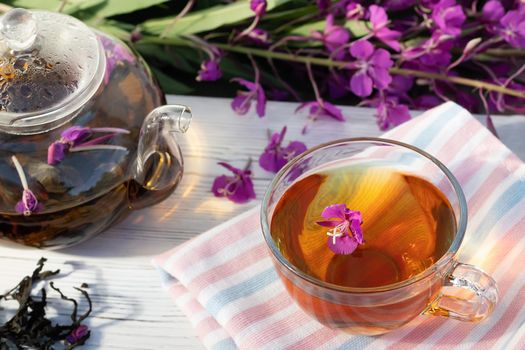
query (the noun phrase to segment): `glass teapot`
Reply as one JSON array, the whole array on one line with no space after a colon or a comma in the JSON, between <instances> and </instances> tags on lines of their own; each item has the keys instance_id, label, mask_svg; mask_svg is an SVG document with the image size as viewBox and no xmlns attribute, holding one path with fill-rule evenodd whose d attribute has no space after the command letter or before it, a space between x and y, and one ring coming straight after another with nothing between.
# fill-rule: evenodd
<instances>
[{"instance_id":1,"label":"glass teapot","mask_svg":"<svg viewBox=\"0 0 525 350\"><path fill-rule=\"evenodd\" d=\"M144 61L124 44L108 35L95 31L70 16L51 12L14 9L0 17L0 238L40 248L61 248L78 243L95 235L125 217L131 210L155 204L171 194L181 179L183 170L183 160L173 132L186 132L192 117L189 107L177 105L165 105L165 97Z\"/></svg>"}]
</instances>

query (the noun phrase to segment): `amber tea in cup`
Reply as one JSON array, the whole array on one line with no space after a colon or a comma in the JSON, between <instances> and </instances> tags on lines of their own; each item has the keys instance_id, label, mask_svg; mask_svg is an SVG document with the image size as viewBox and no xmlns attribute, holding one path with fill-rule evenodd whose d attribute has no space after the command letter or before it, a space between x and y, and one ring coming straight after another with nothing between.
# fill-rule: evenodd
<instances>
[{"instance_id":1,"label":"amber tea in cup","mask_svg":"<svg viewBox=\"0 0 525 350\"><path fill-rule=\"evenodd\" d=\"M377 139L353 139L321 146L301 156L280 172L272 184L264 200L262 219L264 234L272 252L277 270L291 296L307 313L328 326L359 334L381 334L399 327L422 313L443 315L469 321L478 321L490 313L497 299L495 284L491 278L476 268L455 262L454 256L462 240L466 223L466 207L464 197L457 182L445 167L429 155L411 146L392 141ZM328 228L318 224L323 218L321 214L325 208L334 204L345 204L349 209L361 211L364 243L359 245L351 254L337 254L328 247L327 240L335 239ZM451 291L444 294L444 286L450 287Z\"/></svg>"}]
</instances>

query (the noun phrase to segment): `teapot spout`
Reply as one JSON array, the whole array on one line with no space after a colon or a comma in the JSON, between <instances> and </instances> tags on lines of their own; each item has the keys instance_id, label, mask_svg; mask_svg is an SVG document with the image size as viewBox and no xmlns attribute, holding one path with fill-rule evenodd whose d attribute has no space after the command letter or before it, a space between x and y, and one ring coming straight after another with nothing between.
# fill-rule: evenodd
<instances>
[{"instance_id":1,"label":"teapot spout","mask_svg":"<svg viewBox=\"0 0 525 350\"><path fill-rule=\"evenodd\" d=\"M192 114L190 109L186 106L180 105L169 105L163 106L157 108L152 112L167 114L169 118L173 119L174 123L172 131L181 133L185 133L188 129L191 123L192 118ZM171 113L171 117L169 116Z\"/></svg>"},{"instance_id":2,"label":"teapot spout","mask_svg":"<svg viewBox=\"0 0 525 350\"><path fill-rule=\"evenodd\" d=\"M135 183L134 189L130 188L129 198L131 207L136 209L152 205L163 200L171 194L182 178L183 168L183 160L181 151L176 141L174 132L184 133L188 130L192 116L190 107L179 105L164 105L156 108L148 114L141 128L136 160L132 173Z\"/></svg>"}]
</instances>

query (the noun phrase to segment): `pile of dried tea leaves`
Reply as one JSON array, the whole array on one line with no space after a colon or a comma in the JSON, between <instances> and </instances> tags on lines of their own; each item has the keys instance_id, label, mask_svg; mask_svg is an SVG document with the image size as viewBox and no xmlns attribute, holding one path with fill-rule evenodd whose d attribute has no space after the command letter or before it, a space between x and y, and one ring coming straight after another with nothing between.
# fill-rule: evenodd
<instances>
[{"instance_id":1,"label":"pile of dried tea leaves","mask_svg":"<svg viewBox=\"0 0 525 350\"><path fill-rule=\"evenodd\" d=\"M61 349L71 349L84 344L90 335L89 329L81 323L90 315L92 308L91 299L85 290L75 287L85 298L88 304L88 311L78 316L78 304L77 300L67 297L50 281L49 286L52 290L59 294L60 298L72 304L71 319L71 324L55 324L46 317L47 297L46 288L41 288L38 297L32 293L38 283L58 274L61 270L51 271L43 271L46 259L41 258L31 276L24 277L20 283L5 294L0 295L0 312L2 312L1 301L6 300L15 300L19 305L18 309L13 317L0 327L0 350L23 349L36 349L49 350L56 349L52 346L60 345Z\"/></svg>"}]
</instances>

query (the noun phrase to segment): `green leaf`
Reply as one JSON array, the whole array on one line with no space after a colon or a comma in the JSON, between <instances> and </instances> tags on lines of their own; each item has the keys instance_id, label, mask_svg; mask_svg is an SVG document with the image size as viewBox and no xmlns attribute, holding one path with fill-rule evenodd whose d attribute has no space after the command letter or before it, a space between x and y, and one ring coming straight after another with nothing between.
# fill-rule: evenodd
<instances>
[{"instance_id":1,"label":"green leaf","mask_svg":"<svg viewBox=\"0 0 525 350\"><path fill-rule=\"evenodd\" d=\"M130 33L133 26L126 23L119 22L112 20L100 20L90 19L83 21L88 25L94 27L99 30L106 33L114 36L124 41L128 41L130 37Z\"/></svg>"},{"instance_id":2,"label":"green leaf","mask_svg":"<svg viewBox=\"0 0 525 350\"><path fill-rule=\"evenodd\" d=\"M370 32L369 28L370 26L369 22L356 20L351 20L353 21L346 21L345 26L350 32L353 37L358 38L362 37L366 35Z\"/></svg>"},{"instance_id":3,"label":"green leaf","mask_svg":"<svg viewBox=\"0 0 525 350\"><path fill-rule=\"evenodd\" d=\"M174 67L178 70L194 75L198 69L200 63L199 56L196 54L195 49L173 46L166 46L162 47L157 45L146 44L142 44L139 42L133 46L138 50L139 53L147 58L154 58L163 63Z\"/></svg>"},{"instance_id":4,"label":"green leaf","mask_svg":"<svg viewBox=\"0 0 525 350\"><path fill-rule=\"evenodd\" d=\"M62 4L63 0L8 0L3 2L7 4L14 7L19 7L35 9L39 9L51 11L58 11ZM62 11L64 13L71 14L79 11L88 9L101 4L107 0L68 0L64 7Z\"/></svg>"},{"instance_id":5,"label":"green leaf","mask_svg":"<svg viewBox=\"0 0 525 350\"><path fill-rule=\"evenodd\" d=\"M304 7L290 9L278 12L275 11L267 14L262 18L263 22L274 21L280 21L284 20L287 21L301 17L306 16L304 15L314 14L318 13L318 7L315 5L308 6L302 6ZM279 23L282 24L284 23Z\"/></svg>"},{"instance_id":6,"label":"green leaf","mask_svg":"<svg viewBox=\"0 0 525 350\"><path fill-rule=\"evenodd\" d=\"M159 82L164 92L168 94L187 94L191 93L195 90L181 82L176 80L165 74L159 70L154 68L152 69Z\"/></svg>"},{"instance_id":7,"label":"green leaf","mask_svg":"<svg viewBox=\"0 0 525 350\"><path fill-rule=\"evenodd\" d=\"M310 35L312 31L318 31L322 32L326 25L326 20L322 20L316 22L308 23L297 27L292 30L288 33L293 35L308 36ZM367 22L365 21L351 20L353 21L346 21L344 27L349 30L351 36L357 38L362 37L369 33L369 30L367 26Z\"/></svg>"},{"instance_id":8,"label":"green leaf","mask_svg":"<svg viewBox=\"0 0 525 350\"><path fill-rule=\"evenodd\" d=\"M318 21L305 24L294 28L288 33L292 35L306 36L310 36L313 30L314 31L323 31L326 25L326 21L324 20L320 20L322 21Z\"/></svg>"},{"instance_id":9,"label":"green leaf","mask_svg":"<svg viewBox=\"0 0 525 350\"><path fill-rule=\"evenodd\" d=\"M100 18L104 18L133 12L166 2L168 0L105 0L103 4L97 7L96 11L94 14L95 17Z\"/></svg>"},{"instance_id":10,"label":"green leaf","mask_svg":"<svg viewBox=\"0 0 525 350\"><path fill-rule=\"evenodd\" d=\"M249 1L245 0L241 0L225 5L220 5L194 12L191 12L187 15L179 19L167 35L167 37L174 37L184 35L199 33L212 30L227 25L233 24L255 16L249 5ZM163 33L166 27L170 25L176 16L166 18L147 20L142 25L143 30L149 33L157 35ZM267 0L267 11L284 4L292 0Z\"/></svg>"}]
</instances>

